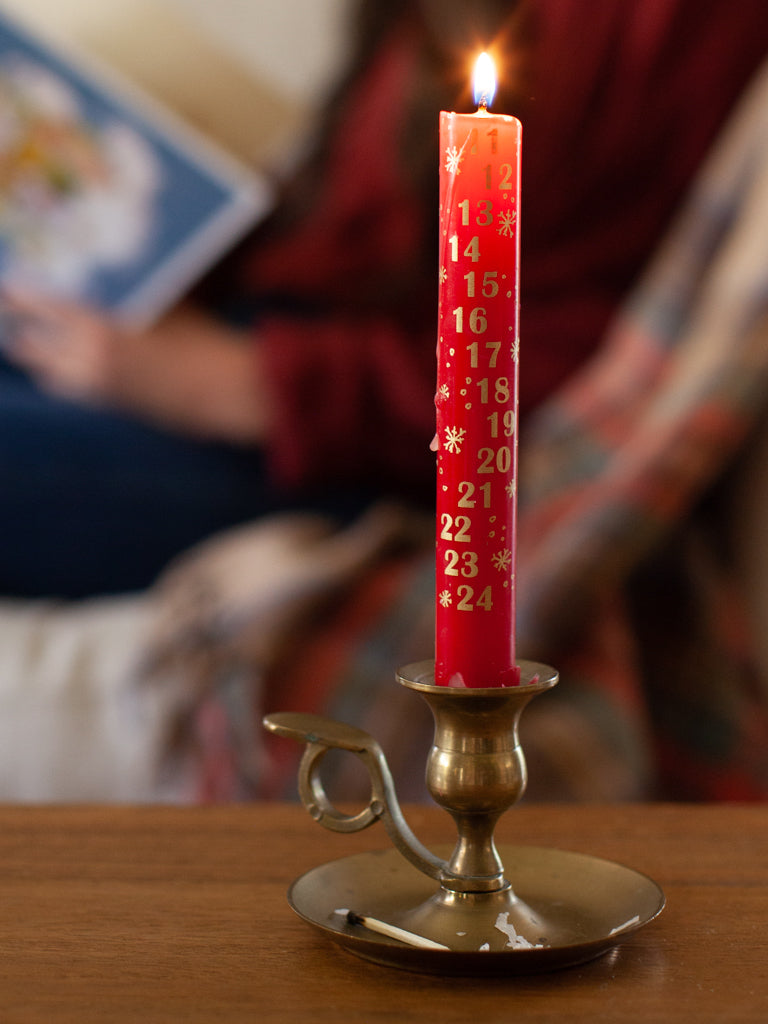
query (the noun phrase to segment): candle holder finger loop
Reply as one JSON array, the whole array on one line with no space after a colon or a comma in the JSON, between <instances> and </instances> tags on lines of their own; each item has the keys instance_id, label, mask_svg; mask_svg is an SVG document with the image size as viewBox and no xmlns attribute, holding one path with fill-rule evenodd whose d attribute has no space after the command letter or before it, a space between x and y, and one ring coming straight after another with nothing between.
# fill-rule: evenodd
<instances>
[{"instance_id":1,"label":"candle holder finger loop","mask_svg":"<svg viewBox=\"0 0 768 1024\"><path fill-rule=\"evenodd\" d=\"M331 831L350 833L363 830L380 819L397 850L421 872L437 880L445 875L446 866L444 861L430 852L415 836L408 825L400 807L391 773L384 754L378 742L363 730L314 714L295 712L282 712L265 716L264 725L270 732L306 743L306 747L299 766L298 788L301 801L313 819ZM326 793L320 773L323 759L331 749L341 749L358 756L367 770L371 786L371 795L368 805L355 815L349 815L337 809Z\"/></svg>"},{"instance_id":2,"label":"candle holder finger loop","mask_svg":"<svg viewBox=\"0 0 768 1024\"><path fill-rule=\"evenodd\" d=\"M309 742L306 747L299 768L299 794L303 804L313 819L329 830L344 833L350 833L360 831L374 824L380 818L378 801L372 801L356 815L350 815L339 811L328 797L325 790L321 775L322 763L331 748L322 744Z\"/></svg>"}]
</instances>

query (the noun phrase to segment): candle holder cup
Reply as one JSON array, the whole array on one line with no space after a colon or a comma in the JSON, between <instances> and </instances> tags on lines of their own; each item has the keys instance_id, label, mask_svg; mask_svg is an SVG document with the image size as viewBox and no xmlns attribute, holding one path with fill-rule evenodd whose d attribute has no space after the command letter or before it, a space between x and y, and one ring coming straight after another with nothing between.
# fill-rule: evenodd
<instances>
[{"instance_id":1,"label":"candle holder cup","mask_svg":"<svg viewBox=\"0 0 768 1024\"><path fill-rule=\"evenodd\" d=\"M497 820L522 797L527 783L527 767L518 736L519 717L530 700L556 686L558 674L548 666L523 661L520 686L457 689L434 685L433 662L419 662L398 671L399 683L421 696L428 703L435 722L434 740L426 761L426 781L431 797L453 817L458 835L452 849L429 851L411 831L400 808L389 767L377 740L360 729L316 715L292 712L274 713L263 719L268 731L304 742L305 750L299 768L299 796L314 820L334 832L352 833L382 821L395 849L354 855L317 867L293 882L288 901L301 917L358 956L384 964L433 973L493 974L528 973L583 962L606 952L663 910L665 896L655 882L630 868L587 855L533 847L497 847L494 836ZM321 776L322 761L331 749L345 750L361 758L371 780L369 804L356 814L340 812L326 793Z\"/></svg>"}]
</instances>

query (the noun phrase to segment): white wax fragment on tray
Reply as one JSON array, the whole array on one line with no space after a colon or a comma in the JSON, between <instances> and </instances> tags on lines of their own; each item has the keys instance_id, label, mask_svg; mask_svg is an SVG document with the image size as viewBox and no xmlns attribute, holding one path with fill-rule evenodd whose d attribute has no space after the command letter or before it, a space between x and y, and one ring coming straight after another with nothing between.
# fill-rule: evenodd
<instances>
[{"instance_id":1,"label":"white wax fragment on tray","mask_svg":"<svg viewBox=\"0 0 768 1024\"><path fill-rule=\"evenodd\" d=\"M638 923L639 923L640 919L639 915L635 915L634 917L626 921L622 924L612 929L608 934L611 936L615 935L629 928Z\"/></svg>"},{"instance_id":2,"label":"white wax fragment on tray","mask_svg":"<svg viewBox=\"0 0 768 1024\"><path fill-rule=\"evenodd\" d=\"M509 912L500 912L497 917L494 927L508 937L507 947L517 949L528 949L545 948L541 943L534 944L518 933L508 920L509 916Z\"/></svg>"}]
</instances>

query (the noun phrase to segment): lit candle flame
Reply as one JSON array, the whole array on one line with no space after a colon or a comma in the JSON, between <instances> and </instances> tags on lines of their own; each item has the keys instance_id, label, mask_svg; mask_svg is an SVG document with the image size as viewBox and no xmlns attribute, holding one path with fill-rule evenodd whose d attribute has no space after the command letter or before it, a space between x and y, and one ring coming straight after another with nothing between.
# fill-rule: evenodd
<instances>
[{"instance_id":1,"label":"lit candle flame","mask_svg":"<svg viewBox=\"0 0 768 1024\"><path fill-rule=\"evenodd\" d=\"M478 57L475 64L473 80L475 101L479 107L486 108L492 104L496 89L496 76L494 63L488 52L483 52Z\"/></svg>"}]
</instances>

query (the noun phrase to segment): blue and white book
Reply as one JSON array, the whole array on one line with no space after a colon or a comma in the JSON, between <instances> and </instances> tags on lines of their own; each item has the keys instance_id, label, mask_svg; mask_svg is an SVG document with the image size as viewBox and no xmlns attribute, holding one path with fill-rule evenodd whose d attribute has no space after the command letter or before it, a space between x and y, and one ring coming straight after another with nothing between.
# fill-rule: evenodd
<instances>
[{"instance_id":1,"label":"blue and white book","mask_svg":"<svg viewBox=\"0 0 768 1024\"><path fill-rule=\"evenodd\" d=\"M264 178L239 163L163 107L112 72L0 11L0 282L93 304L136 326L148 325L170 306L270 208L272 196ZM190 88L204 87L191 76Z\"/></svg>"}]
</instances>

